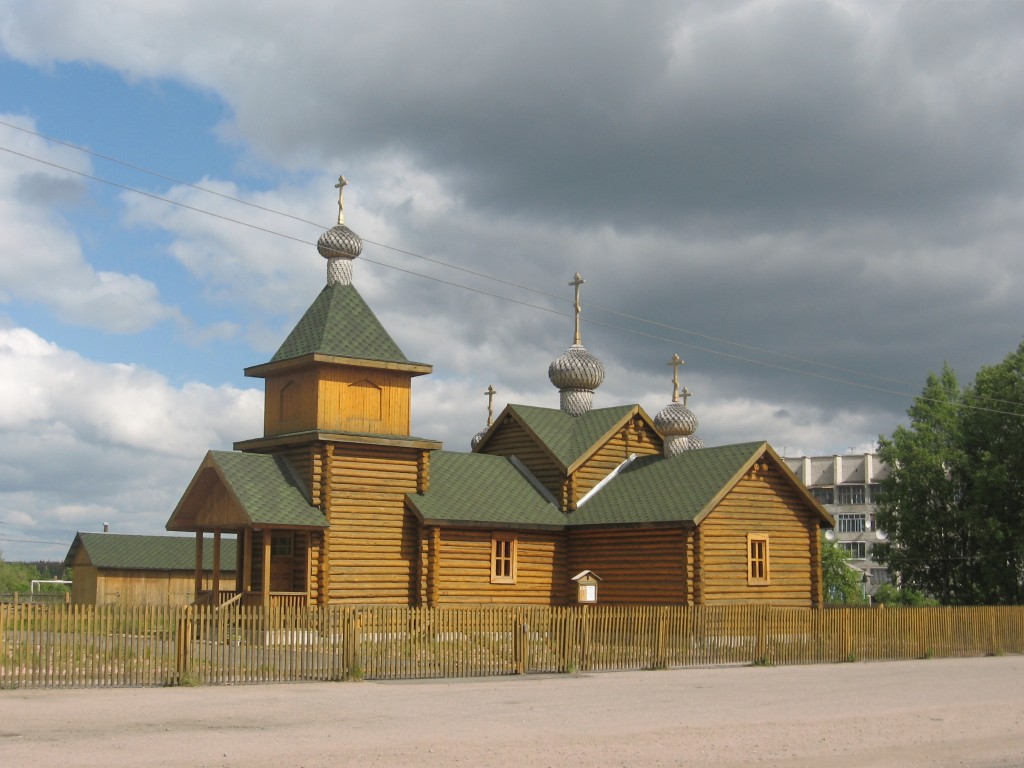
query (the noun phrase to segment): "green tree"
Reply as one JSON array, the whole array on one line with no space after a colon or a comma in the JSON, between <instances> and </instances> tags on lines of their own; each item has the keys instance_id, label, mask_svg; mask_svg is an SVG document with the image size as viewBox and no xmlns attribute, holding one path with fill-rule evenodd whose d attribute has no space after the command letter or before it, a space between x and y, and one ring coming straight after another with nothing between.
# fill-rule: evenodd
<instances>
[{"instance_id":1,"label":"green tree","mask_svg":"<svg viewBox=\"0 0 1024 768\"><path fill-rule=\"evenodd\" d=\"M980 597L974 558L978 544L967 500L968 457L965 452L960 413L965 396L952 369L946 364L940 375L930 374L924 389L908 410L909 426L899 426L889 438L879 438L879 456L890 467L890 475L881 483L881 496L876 509L878 526L889 534L888 543L876 546L876 558L887 565L904 586L934 595L944 604L978 602Z\"/></svg>"},{"instance_id":2,"label":"green tree","mask_svg":"<svg viewBox=\"0 0 1024 768\"><path fill-rule=\"evenodd\" d=\"M961 390L953 371L946 365L940 375L931 374L923 391L908 411L910 426L897 428L889 439L881 438L879 455L890 467L891 476L883 482L877 513L878 525L889 533L889 543L876 548L876 557L898 576L903 587L931 594L946 604L1024 604L1024 428L1024 343L998 364L980 368L972 385Z\"/></svg>"},{"instance_id":3,"label":"green tree","mask_svg":"<svg viewBox=\"0 0 1024 768\"><path fill-rule=\"evenodd\" d=\"M846 551L835 542L827 539L822 536L822 555L823 589L825 603L831 605L859 605L865 603L861 578L858 572L847 564L849 557Z\"/></svg>"},{"instance_id":4,"label":"green tree","mask_svg":"<svg viewBox=\"0 0 1024 768\"><path fill-rule=\"evenodd\" d=\"M906 606L918 607L923 606L934 606L939 604L935 598L928 597L919 591L908 588L901 589L891 584L885 584L878 587L873 596L874 602L879 605Z\"/></svg>"},{"instance_id":5,"label":"green tree","mask_svg":"<svg viewBox=\"0 0 1024 768\"><path fill-rule=\"evenodd\" d=\"M0 552L0 594L8 594L16 592L29 592L32 579L40 578L35 568L21 563L9 563L4 561Z\"/></svg>"},{"instance_id":6,"label":"green tree","mask_svg":"<svg viewBox=\"0 0 1024 768\"><path fill-rule=\"evenodd\" d=\"M1024 521L1024 342L998 364L981 368L965 395L965 403L971 407L962 413L964 452L970 458L968 503L979 543L977 590L983 602L994 604L1019 604L1024 602Z\"/></svg>"}]
</instances>

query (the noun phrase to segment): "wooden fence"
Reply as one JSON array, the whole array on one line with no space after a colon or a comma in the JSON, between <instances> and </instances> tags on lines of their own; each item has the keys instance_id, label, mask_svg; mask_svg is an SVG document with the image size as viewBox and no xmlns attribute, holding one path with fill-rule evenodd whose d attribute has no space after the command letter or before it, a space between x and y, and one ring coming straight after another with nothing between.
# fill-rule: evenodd
<instances>
[{"instance_id":1,"label":"wooden fence","mask_svg":"<svg viewBox=\"0 0 1024 768\"><path fill-rule=\"evenodd\" d=\"M581 606L548 608L508 606L430 609L383 606L312 608L211 607L143 607L0 604L0 687L92 687L450 677L603 670L645 669L724 664L794 664L1024 653L1024 607L825 609L788 609L752 606L654 607Z\"/></svg>"}]
</instances>

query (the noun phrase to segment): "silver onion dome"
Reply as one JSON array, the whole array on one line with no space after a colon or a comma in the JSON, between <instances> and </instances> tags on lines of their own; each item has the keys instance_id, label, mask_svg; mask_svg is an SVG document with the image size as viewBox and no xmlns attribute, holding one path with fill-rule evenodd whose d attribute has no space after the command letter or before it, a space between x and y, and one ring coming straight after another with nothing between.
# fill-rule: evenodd
<instances>
[{"instance_id":1,"label":"silver onion dome","mask_svg":"<svg viewBox=\"0 0 1024 768\"><path fill-rule=\"evenodd\" d=\"M581 345L575 344L549 365L548 375L551 382L560 392L560 410L572 416L579 416L589 411L592 406L594 390L603 382L605 373L603 363Z\"/></svg>"},{"instance_id":2,"label":"silver onion dome","mask_svg":"<svg viewBox=\"0 0 1024 768\"><path fill-rule=\"evenodd\" d=\"M698 447L703 447L703 443L694 446L693 441L700 439L691 437L698 426L697 418L690 409L678 402L672 402L660 411L654 419L655 426L664 436L664 456L671 457Z\"/></svg>"},{"instance_id":3,"label":"silver onion dome","mask_svg":"<svg viewBox=\"0 0 1024 768\"><path fill-rule=\"evenodd\" d=\"M576 273L570 285L575 287L574 311L575 315L575 328L573 344L558 358L549 365L548 373L549 379L554 386L559 389L561 410L569 415L578 416L589 411L592 405L594 391L603 382L605 374L603 363L582 345L580 330L580 286L585 282L580 274Z\"/></svg>"},{"instance_id":4,"label":"silver onion dome","mask_svg":"<svg viewBox=\"0 0 1024 768\"><path fill-rule=\"evenodd\" d=\"M344 210L343 190L347 183L345 177L340 175L336 186L339 190L338 211L338 223L319 237L317 244L318 251L327 261L327 285L349 285L352 281L352 260L358 257L362 250L363 244L361 238L344 223Z\"/></svg>"},{"instance_id":5,"label":"silver onion dome","mask_svg":"<svg viewBox=\"0 0 1024 768\"><path fill-rule=\"evenodd\" d=\"M593 390L600 386L604 379L605 373L603 364L600 360L581 345L574 344L549 365L548 375L551 382L556 388L588 389Z\"/></svg>"},{"instance_id":6,"label":"silver onion dome","mask_svg":"<svg viewBox=\"0 0 1024 768\"><path fill-rule=\"evenodd\" d=\"M697 418L691 410L677 401L669 404L656 415L654 420L655 426L665 437L690 436L696 431L698 424Z\"/></svg>"},{"instance_id":7,"label":"silver onion dome","mask_svg":"<svg viewBox=\"0 0 1024 768\"><path fill-rule=\"evenodd\" d=\"M360 237L344 224L338 224L323 233L318 240L317 248L321 256L328 259L337 257L351 259L358 257L362 251L363 243Z\"/></svg>"},{"instance_id":8,"label":"silver onion dome","mask_svg":"<svg viewBox=\"0 0 1024 768\"><path fill-rule=\"evenodd\" d=\"M668 363L673 369L672 401L655 416L654 423L656 428L664 437L664 455L669 458L689 450L704 448L704 442L694 434L699 423L695 415L686 405L691 393L684 386L683 391L683 402L679 402L679 389L678 368L685 363L676 353Z\"/></svg>"},{"instance_id":9,"label":"silver onion dome","mask_svg":"<svg viewBox=\"0 0 1024 768\"><path fill-rule=\"evenodd\" d=\"M486 434L487 430L482 430L474 435L471 441L471 449L475 450L482 441Z\"/></svg>"}]
</instances>

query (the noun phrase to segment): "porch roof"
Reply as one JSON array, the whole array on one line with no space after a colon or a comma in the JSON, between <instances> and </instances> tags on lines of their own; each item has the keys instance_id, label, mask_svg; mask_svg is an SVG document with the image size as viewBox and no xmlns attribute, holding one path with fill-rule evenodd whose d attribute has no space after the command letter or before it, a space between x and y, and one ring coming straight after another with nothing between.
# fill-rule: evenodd
<instances>
[{"instance_id":1,"label":"porch roof","mask_svg":"<svg viewBox=\"0 0 1024 768\"><path fill-rule=\"evenodd\" d=\"M300 481L288 461L283 456L210 450L166 525L167 530L184 531L235 529L254 526L302 528L327 528L327 521L322 511L311 504Z\"/></svg>"}]
</instances>

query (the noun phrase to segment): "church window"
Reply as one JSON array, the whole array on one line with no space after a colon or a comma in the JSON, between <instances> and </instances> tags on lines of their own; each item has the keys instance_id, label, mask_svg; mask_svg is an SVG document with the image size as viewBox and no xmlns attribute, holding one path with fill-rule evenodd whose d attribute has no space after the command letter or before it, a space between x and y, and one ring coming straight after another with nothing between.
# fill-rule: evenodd
<instances>
[{"instance_id":1,"label":"church window","mask_svg":"<svg viewBox=\"0 0 1024 768\"><path fill-rule=\"evenodd\" d=\"M748 585L768 584L770 580L769 555L769 537L764 534L747 534Z\"/></svg>"},{"instance_id":2,"label":"church window","mask_svg":"<svg viewBox=\"0 0 1024 768\"><path fill-rule=\"evenodd\" d=\"M516 580L516 537L511 534L494 534L492 538L491 555L491 583L515 584Z\"/></svg>"}]
</instances>

